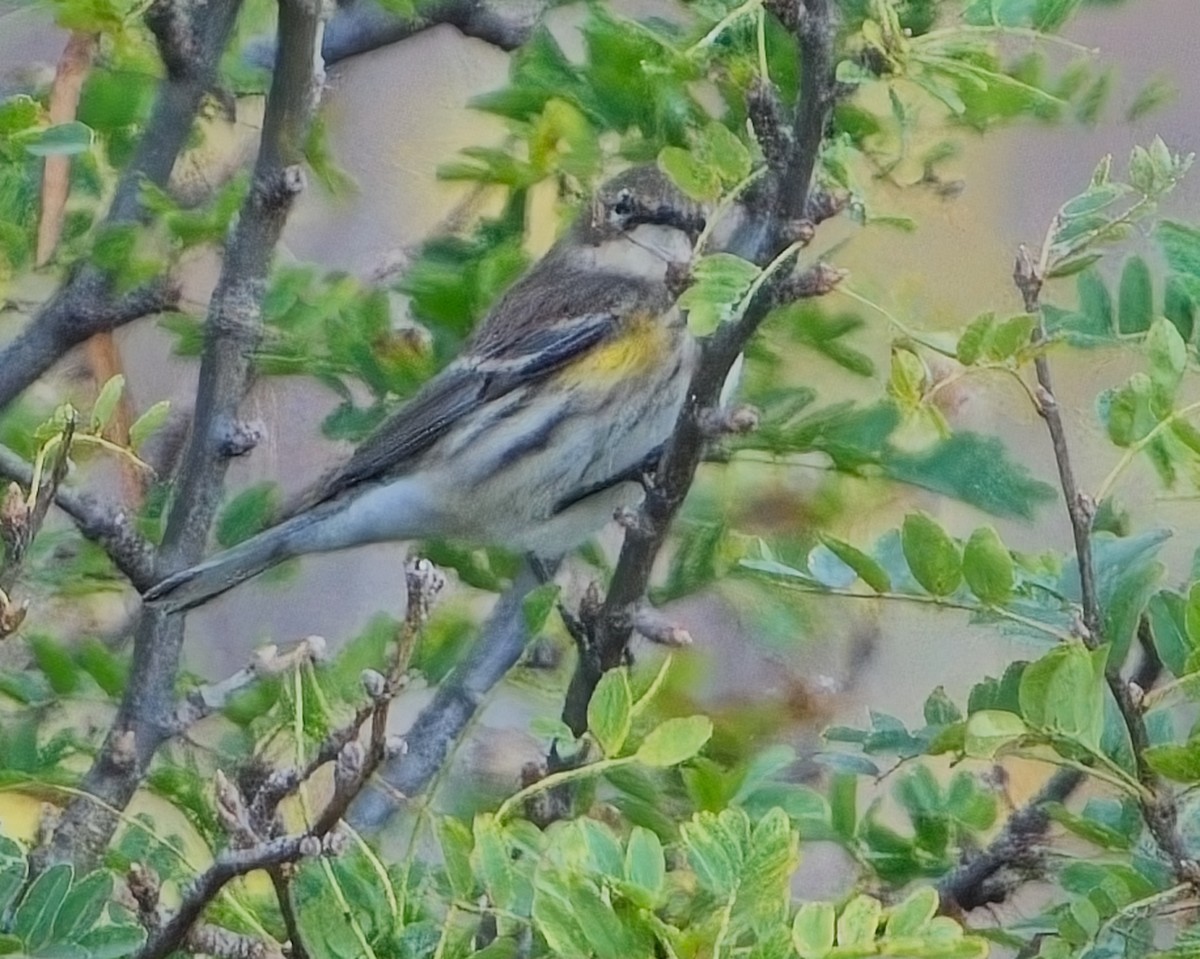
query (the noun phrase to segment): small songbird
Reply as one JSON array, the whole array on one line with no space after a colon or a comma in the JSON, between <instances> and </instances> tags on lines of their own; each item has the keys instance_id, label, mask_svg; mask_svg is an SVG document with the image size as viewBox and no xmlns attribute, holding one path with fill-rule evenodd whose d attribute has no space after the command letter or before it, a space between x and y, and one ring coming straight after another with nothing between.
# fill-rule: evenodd
<instances>
[{"instance_id":1,"label":"small songbird","mask_svg":"<svg viewBox=\"0 0 1200 959\"><path fill-rule=\"evenodd\" d=\"M441 537L526 551L544 559L556 559L600 529L619 507L640 503L643 470L671 432L684 403L699 351L675 305L675 281L690 261L694 241L705 224L701 210L653 167L636 167L608 181L563 237L494 306L460 355L369 435L344 465L332 472L272 527L195 566L170 576L148 590L144 598L175 612L191 608L292 557L383 541Z\"/></svg>"}]
</instances>

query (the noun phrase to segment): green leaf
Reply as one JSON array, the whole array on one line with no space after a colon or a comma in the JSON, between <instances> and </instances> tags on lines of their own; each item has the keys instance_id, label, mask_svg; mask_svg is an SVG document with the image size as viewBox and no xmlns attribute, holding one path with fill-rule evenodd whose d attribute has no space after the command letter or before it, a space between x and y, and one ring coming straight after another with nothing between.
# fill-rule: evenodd
<instances>
[{"instance_id":1,"label":"green leaf","mask_svg":"<svg viewBox=\"0 0 1200 959\"><path fill-rule=\"evenodd\" d=\"M475 873L481 881L493 904L500 909L509 909L514 900L516 882L509 850L501 834L501 828L492 814L478 814L474 823L474 847L472 858Z\"/></svg>"},{"instance_id":2,"label":"green leaf","mask_svg":"<svg viewBox=\"0 0 1200 959\"><path fill-rule=\"evenodd\" d=\"M964 547L963 558L963 575L973 594L983 603L998 606L1005 604L1012 596L1014 581L1014 565L1011 554L1004 545L995 529L991 527L980 527L974 531Z\"/></svg>"},{"instance_id":3,"label":"green leaf","mask_svg":"<svg viewBox=\"0 0 1200 959\"><path fill-rule=\"evenodd\" d=\"M91 432L100 433L105 429L111 420L116 410L125 386L125 376L118 374L109 379L100 390L93 406L90 423Z\"/></svg>"},{"instance_id":4,"label":"green leaf","mask_svg":"<svg viewBox=\"0 0 1200 959\"><path fill-rule=\"evenodd\" d=\"M1072 643L1055 647L1027 667L1022 676L1019 692L1021 713L1028 724L1036 729L1065 736L1081 743L1093 751L1099 751L1104 725L1105 668L1109 651L1105 646L1091 652L1080 644Z\"/></svg>"},{"instance_id":5,"label":"green leaf","mask_svg":"<svg viewBox=\"0 0 1200 959\"><path fill-rule=\"evenodd\" d=\"M1042 808L1053 820L1080 837L1102 848L1110 850L1127 850L1131 847L1128 837L1102 823L1090 818L1073 813L1060 803L1046 803Z\"/></svg>"},{"instance_id":6,"label":"green leaf","mask_svg":"<svg viewBox=\"0 0 1200 959\"><path fill-rule=\"evenodd\" d=\"M7 915L11 904L22 889L27 875L27 862L20 849L16 848L16 858L10 858L7 854L0 864L0 915ZM1 838L6 843L12 842Z\"/></svg>"},{"instance_id":7,"label":"green leaf","mask_svg":"<svg viewBox=\"0 0 1200 959\"><path fill-rule=\"evenodd\" d=\"M992 361L998 362L1012 359L1021 350L1029 345L1032 333L1037 323L1037 318L1030 314L1019 314L1004 321L996 326L985 347L985 356Z\"/></svg>"},{"instance_id":8,"label":"green leaf","mask_svg":"<svg viewBox=\"0 0 1200 959\"><path fill-rule=\"evenodd\" d=\"M901 533L901 542L905 559L915 579L929 593L938 597L950 596L958 587L962 578L962 561L956 544L939 524L926 514L917 513L906 516Z\"/></svg>"},{"instance_id":9,"label":"green leaf","mask_svg":"<svg viewBox=\"0 0 1200 959\"><path fill-rule=\"evenodd\" d=\"M1189 658L1192 651L1200 647L1200 581L1190 587L1184 612L1185 629L1189 644Z\"/></svg>"},{"instance_id":10,"label":"green leaf","mask_svg":"<svg viewBox=\"0 0 1200 959\"><path fill-rule=\"evenodd\" d=\"M868 555L850 544L830 536L821 534L821 543L871 588L877 593L885 593L891 590L891 579L881 565Z\"/></svg>"},{"instance_id":11,"label":"green leaf","mask_svg":"<svg viewBox=\"0 0 1200 959\"><path fill-rule=\"evenodd\" d=\"M42 635L29 636L28 644L38 667L46 678L54 692L60 695L69 695L79 689L80 669L62 643L48 636Z\"/></svg>"},{"instance_id":12,"label":"green leaf","mask_svg":"<svg viewBox=\"0 0 1200 959\"><path fill-rule=\"evenodd\" d=\"M452 889L457 897L466 900L475 895L478 885L470 861L473 838L471 830L461 821L450 816L439 816L436 820L436 830L443 858L444 867Z\"/></svg>"},{"instance_id":13,"label":"green leaf","mask_svg":"<svg viewBox=\"0 0 1200 959\"><path fill-rule=\"evenodd\" d=\"M1189 656L1196 647L1189 634L1189 623L1194 623L1194 628L1200 631L1200 584L1194 584L1186 599L1176 592L1163 590L1155 594L1148 602L1146 611L1156 651L1163 663L1174 676L1179 677L1185 674Z\"/></svg>"},{"instance_id":14,"label":"green leaf","mask_svg":"<svg viewBox=\"0 0 1200 959\"><path fill-rule=\"evenodd\" d=\"M857 895L845 906L837 920L837 942L839 947L864 947L873 944L882 914L882 906L879 900L867 895Z\"/></svg>"},{"instance_id":15,"label":"green leaf","mask_svg":"<svg viewBox=\"0 0 1200 959\"><path fill-rule=\"evenodd\" d=\"M618 755L629 733L632 720L632 696L626 668L621 667L605 672L598 683L589 702L587 712L588 728L601 747L606 757L612 758Z\"/></svg>"},{"instance_id":16,"label":"green leaf","mask_svg":"<svg viewBox=\"0 0 1200 959\"><path fill-rule=\"evenodd\" d=\"M792 942L801 959L823 959L833 948L835 933L835 910L832 903L824 902L806 902L798 910L792 925Z\"/></svg>"},{"instance_id":17,"label":"green leaf","mask_svg":"<svg viewBox=\"0 0 1200 959\"><path fill-rule=\"evenodd\" d=\"M1187 346L1175 325L1167 319L1159 317L1150 327L1145 341L1150 363L1150 376L1160 402L1165 406L1169 406L1175 395L1187 364Z\"/></svg>"},{"instance_id":18,"label":"green leaf","mask_svg":"<svg viewBox=\"0 0 1200 959\"><path fill-rule=\"evenodd\" d=\"M238 494L224 506L216 522L215 534L217 542L224 548L229 548L264 530L269 524L278 507L279 486L272 482L264 482L250 486Z\"/></svg>"},{"instance_id":19,"label":"green leaf","mask_svg":"<svg viewBox=\"0 0 1200 959\"><path fill-rule=\"evenodd\" d=\"M1121 276L1118 297L1118 331L1123 334L1143 333L1149 329L1154 312L1153 291L1150 269L1145 260L1136 256L1126 260Z\"/></svg>"},{"instance_id":20,"label":"green leaf","mask_svg":"<svg viewBox=\"0 0 1200 959\"><path fill-rule=\"evenodd\" d=\"M924 452L910 453L890 449L885 452L880 465L885 475L895 480L947 495L995 515L1032 519L1038 505L1055 497L1056 493L1053 487L1033 477L1025 465L1014 460L998 437L965 432L957 432Z\"/></svg>"},{"instance_id":21,"label":"green leaf","mask_svg":"<svg viewBox=\"0 0 1200 959\"><path fill-rule=\"evenodd\" d=\"M126 959L139 951L145 940L145 931L140 926L129 923L101 926L92 929L78 940L79 947L83 949L88 959Z\"/></svg>"},{"instance_id":22,"label":"green leaf","mask_svg":"<svg viewBox=\"0 0 1200 959\"><path fill-rule=\"evenodd\" d=\"M131 446L135 451L139 450L144 442L165 423L170 411L170 401L163 400L154 404L138 417L130 427L129 436Z\"/></svg>"},{"instance_id":23,"label":"green leaf","mask_svg":"<svg viewBox=\"0 0 1200 959\"><path fill-rule=\"evenodd\" d=\"M655 833L640 826L636 826L632 829L627 845L624 864L624 874L627 881L646 891L651 901L648 907L652 907L658 900L662 892L666 873L665 858L661 842Z\"/></svg>"},{"instance_id":24,"label":"green leaf","mask_svg":"<svg viewBox=\"0 0 1200 959\"><path fill-rule=\"evenodd\" d=\"M35 953L50 940L54 923L71 884L73 870L70 864L57 864L38 875L26 891L12 918L11 931L21 938L29 952Z\"/></svg>"},{"instance_id":25,"label":"green leaf","mask_svg":"<svg viewBox=\"0 0 1200 959\"><path fill-rule=\"evenodd\" d=\"M702 155L706 156L722 181L730 185L736 184L750 174L752 161L749 150L727 127L715 120L706 125L700 133L699 142Z\"/></svg>"},{"instance_id":26,"label":"green leaf","mask_svg":"<svg viewBox=\"0 0 1200 959\"><path fill-rule=\"evenodd\" d=\"M552 581L541 585L532 590L527 594L522 602L522 610L528 635L535 635L543 629L547 620L554 609L560 592L560 587Z\"/></svg>"},{"instance_id":27,"label":"green leaf","mask_svg":"<svg viewBox=\"0 0 1200 959\"><path fill-rule=\"evenodd\" d=\"M591 947L576 918L576 907L563 883L558 881L558 872L552 874L555 881L542 881L542 875L538 874L532 905L532 917L539 931L555 954L565 956L591 956Z\"/></svg>"},{"instance_id":28,"label":"green leaf","mask_svg":"<svg viewBox=\"0 0 1200 959\"><path fill-rule=\"evenodd\" d=\"M967 756L978 759L993 759L1000 750L1028 734L1029 730L1024 721L1014 713L1000 710L986 709L971 714L967 722L964 749Z\"/></svg>"},{"instance_id":29,"label":"green leaf","mask_svg":"<svg viewBox=\"0 0 1200 959\"><path fill-rule=\"evenodd\" d=\"M889 911L885 932L888 938L919 935L936 914L939 902L937 890L931 886L924 886L916 889L904 900Z\"/></svg>"},{"instance_id":30,"label":"green leaf","mask_svg":"<svg viewBox=\"0 0 1200 959\"><path fill-rule=\"evenodd\" d=\"M1167 105L1177 98L1179 91L1175 84L1162 77L1152 79L1141 88L1127 109L1125 115L1127 122L1135 122L1152 112L1156 111Z\"/></svg>"},{"instance_id":31,"label":"green leaf","mask_svg":"<svg viewBox=\"0 0 1200 959\"><path fill-rule=\"evenodd\" d=\"M1200 782L1200 738L1193 738L1184 744L1168 744L1152 746L1145 750L1144 757L1151 768L1161 775L1174 781L1189 784Z\"/></svg>"},{"instance_id":32,"label":"green leaf","mask_svg":"<svg viewBox=\"0 0 1200 959\"><path fill-rule=\"evenodd\" d=\"M1067 277L1081 273L1103 258L1103 254L1094 252L1056 262L1047 272L1047 278L1052 279Z\"/></svg>"},{"instance_id":33,"label":"green leaf","mask_svg":"<svg viewBox=\"0 0 1200 959\"><path fill-rule=\"evenodd\" d=\"M702 257L692 269L692 283L678 300L679 307L687 311L688 327L696 337L709 335L722 323L728 321L761 271L756 265L733 254L719 253Z\"/></svg>"},{"instance_id":34,"label":"green leaf","mask_svg":"<svg viewBox=\"0 0 1200 959\"><path fill-rule=\"evenodd\" d=\"M717 172L700 158L688 150L675 146L666 146L658 154L657 162L659 167L683 193L693 199L702 201L718 199L721 191L721 182Z\"/></svg>"},{"instance_id":35,"label":"green leaf","mask_svg":"<svg viewBox=\"0 0 1200 959\"><path fill-rule=\"evenodd\" d=\"M667 767L677 765L696 755L712 736L713 728L711 720L705 716L696 716L669 719L651 731L643 741L636 754L636 759L642 764L654 767Z\"/></svg>"},{"instance_id":36,"label":"green leaf","mask_svg":"<svg viewBox=\"0 0 1200 959\"><path fill-rule=\"evenodd\" d=\"M81 936L95 926L110 898L113 886L112 874L104 870L96 870L75 883L65 898L54 922L52 940L58 943L73 943Z\"/></svg>"},{"instance_id":37,"label":"green leaf","mask_svg":"<svg viewBox=\"0 0 1200 959\"><path fill-rule=\"evenodd\" d=\"M1172 271L1190 277L1200 279L1200 228L1186 224L1163 219L1155 228L1155 235Z\"/></svg>"},{"instance_id":38,"label":"green leaf","mask_svg":"<svg viewBox=\"0 0 1200 959\"><path fill-rule=\"evenodd\" d=\"M944 687L939 685L927 698L923 707L923 719L929 726L938 726L949 725L961 721L963 717L961 711L945 691Z\"/></svg>"},{"instance_id":39,"label":"green leaf","mask_svg":"<svg viewBox=\"0 0 1200 959\"><path fill-rule=\"evenodd\" d=\"M93 141L93 131L78 120L47 127L31 138L22 138L22 143L26 151L34 156L69 155L79 154L90 149Z\"/></svg>"},{"instance_id":40,"label":"green leaf","mask_svg":"<svg viewBox=\"0 0 1200 959\"><path fill-rule=\"evenodd\" d=\"M894 347L891 353L890 377L888 383L888 392L904 412L911 413L921 406L929 373L922 359L911 350Z\"/></svg>"},{"instance_id":41,"label":"green leaf","mask_svg":"<svg viewBox=\"0 0 1200 959\"><path fill-rule=\"evenodd\" d=\"M956 356L959 362L965 366L975 365L983 355L985 347L995 327L995 315L989 312L981 315L967 325L960 335L956 348Z\"/></svg>"}]
</instances>

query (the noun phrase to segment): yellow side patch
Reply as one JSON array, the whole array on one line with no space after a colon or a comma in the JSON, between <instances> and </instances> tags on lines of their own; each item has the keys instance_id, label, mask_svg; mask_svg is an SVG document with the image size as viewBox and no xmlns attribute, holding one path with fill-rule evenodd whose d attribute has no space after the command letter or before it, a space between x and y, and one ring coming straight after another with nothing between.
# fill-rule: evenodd
<instances>
[{"instance_id":1,"label":"yellow side patch","mask_svg":"<svg viewBox=\"0 0 1200 959\"><path fill-rule=\"evenodd\" d=\"M644 376L658 365L667 361L672 342L672 334L658 318L648 313L640 313L633 316L626 322L625 329L613 339L594 348L583 357L568 364L559 374L560 384L569 387L576 386L590 388L607 387L623 380Z\"/></svg>"}]
</instances>

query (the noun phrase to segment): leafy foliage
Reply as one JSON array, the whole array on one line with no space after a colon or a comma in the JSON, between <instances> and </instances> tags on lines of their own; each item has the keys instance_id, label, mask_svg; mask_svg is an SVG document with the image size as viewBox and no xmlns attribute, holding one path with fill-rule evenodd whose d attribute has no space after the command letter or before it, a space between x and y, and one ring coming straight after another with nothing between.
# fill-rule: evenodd
<instances>
[{"instance_id":1,"label":"leafy foliage","mask_svg":"<svg viewBox=\"0 0 1200 959\"><path fill-rule=\"evenodd\" d=\"M584 735L543 714L530 727L556 763L529 772L521 789L410 801L407 840L392 861L356 835L344 855L308 860L290 876L298 930L254 881L232 884L206 908L205 920L268 943L298 933L316 957L519 956L982 959L992 944L1044 959L1191 956L1197 939L1157 915L1190 889L1178 870L1200 850L1190 792L1200 781L1200 734L1190 722L1200 691L1200 565L1173 577L1163 559L1167 530L1133 525L1115 495L1139 458L1164 488L1200 487L1200 441L1193 400L1200 290L1200 228L1155 214L1192 162L1157 139L1132 151L1123 180L1106 158L1080 193L1060 206L1029 263L1039 288L1022 312L988 303L940 334L809 300L778 307L747 351L744 394L762 413L758 431L724 439L672 541L658 599L718 586L748 619L787 607L785 631L795 647L794 593L916 604L965 617L1015 650L1006 669L957 697L935 688L914 722L873 709L861 725L831 725L815 754L743 735L737 718L696 714L679 661L627 664L604 674L587 705ZM456 354L489 307L525 267L530 190L549 183L565 222L607 172L628 162L655 161L686 193L725 214L754 207L770 144L746 99L754 88L785 116L804 95L796 38L774 3L702 0L682 20L631 20L595 3L582 15L582 55L573 58L544 24L512 56L508 84L473 103L507 123L504 145L470 147L440 174L490 188L500 212L455 236L427 240L400 277L375 284L298 263L277 267L261 300L267 333L254 358L263 374L311 376L339 399L319 428L327 437L355 442ZM818 159L817 182L863 229L908 228L907 189L954 190L943 178L963 135L1020 120L1092 122L1114 79L1088 59L1069 61L1034 43L1066 26L1085 0L841 0L836 70L840 97ZM84 86L77 122L50 125L43 90L0 101L0 288L30 271L42 157L73 156L72 206L55 270L87 259L123 291L170 270L189 249L221 246L249 186L237 176L197 202L144 186L139 221L98 229L95 215L139 142L160 70L134 3L59 0L62 26L102 34L102 55ZM251 781L283 767L303 768L361 708L362 677L412 641L410 672L443 682L473 638L474 595L436 609L419 630L380 614L332 660L277 666L276 649L263 653L254 680L223 702L214 737L171 745L142 784L180 814L172 833L156 815L129 816L107 855L114 871L140 862L180 889L198 872L190 850L226 848L228 810L210 788L222 768ZM1100 635L1087 633L1079 558L1062 550L1021 551L1004 519L1042 522L1058 502L1049 465L993 436L958 429L949 393L987 375L1044 415L1036 367L1069 348L1124 350L1134 372L1097 390L1096 431L1113 446L1108 476L1078 497L1087 507ZM19 634L26 661L0 671L0 786L41 796L75 788L104 731L72 721L80 704L110 710L131 679L128 658L92 635L79 640L44 622ZM34 877L24 848L0 836L0 952L49 957L133 955L145 933L113 898L114 873L52 866ZM1036 814L1054 827L1006 865L1050 882L1023 919L960 913L937 894L1006 827L1002 771L1014 757L1064 768L1088 781L1087 797L1043 803ZM126 382L103 383L87 413L66 402L44 417L25 407L6 411L0 433L35 469L24 502L37 504L50 463L99 451L142 469L141 448L165 425L166 406L152 406L133 424L127 446L107 438ZM765 270L719 246L707 230L680 305L701 340L742 316L773 270L789 268L802 243ZM38 536L24 579L76 598L118 582L103 553L53 529ZM844 528L841 495L865 484L871 493L909 486L971 506L975 514L906 507L872 543ZM854 887L828 901L795 901L793 876L816 841L846 852ZM451 542L426 547L470 589L497 592L513 577L512 558ZM218 543L232 545L271 521L274 486L235 491L215 524ZM271 21L268 3L248 3L222 71L223 90L262 92L264 77L240 59L238 44ZM571 598L548 584L525 598L524 629L555 650L567 644L554 609ZM833 401L793 374L797 355L850 384L857 401ZM161 320L181 357L198 356L205 331L183 312ZM1160 659L1167 675L1133 692L1125 678L1138 646ZM332 189L343 181L318 128L305 147L311 168ZM824 473L807 500L770 479L801 464ZM1143 232L1155 244L1108 271L1102 258ZM1181 851L1163 849L1156 812L1178 812ZM733 509L705 491L724 470L740 478ZM1139 118L1169 97L1167 85L1150 84L1128 110ZM764 531L755 511L763 502L786 514L779 530ZM520 670L523 695L563 680ZM304 787L283 818L308 821ZM598 579L611 574L607 556L589 548ZM424 4L392 0L393 11L418 16Z\"/></svg>"}]
</instances>

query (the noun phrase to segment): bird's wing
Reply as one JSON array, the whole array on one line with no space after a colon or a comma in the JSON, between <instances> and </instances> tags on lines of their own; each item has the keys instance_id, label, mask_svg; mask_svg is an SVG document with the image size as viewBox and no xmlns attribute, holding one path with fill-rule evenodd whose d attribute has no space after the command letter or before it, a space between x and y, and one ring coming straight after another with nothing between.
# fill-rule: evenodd
<instances>
[{"instance_id":1,"label":"bird's wing","mask_svg":"<svg viewBox=\"0 0 1200 959\"><path fill-rule=\"evenodd\" d=\"M412 399L390 415L363 442L347 462L331 474L290 511L289 515L335 496L354 485L395 473L415 460L462 419L515 388L548 375L585 350L615 334L627 312L630 296L643 301L648 290L631 291L626 279L582 274L566 276L552 286L530 282L532 275L518 282L487 317L467 353L429 381ZM587 305L587 312L577 312L578 303Z\"/></svg>"}]
</instances>

